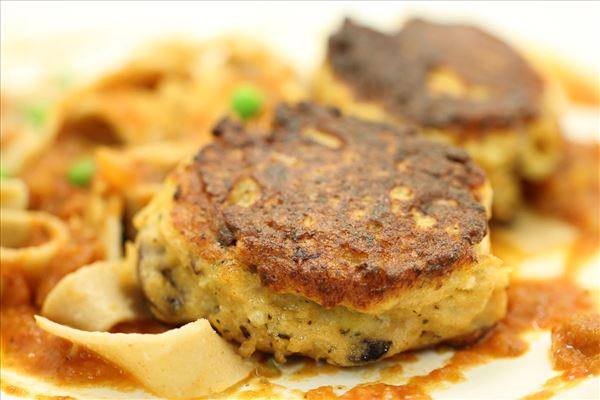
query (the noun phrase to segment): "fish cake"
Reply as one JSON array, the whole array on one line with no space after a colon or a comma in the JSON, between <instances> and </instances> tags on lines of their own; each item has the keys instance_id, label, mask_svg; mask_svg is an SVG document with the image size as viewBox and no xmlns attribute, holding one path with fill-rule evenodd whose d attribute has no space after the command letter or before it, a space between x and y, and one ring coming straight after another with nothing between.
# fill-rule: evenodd
<instances>
[{"instance_id":1,"label":"fish cake","mask_svg":"<svg viewBox=\"0 0 600 400\"><path fill-rule=\"evenodd\" d=\"M473 159L486 170L495 193L493 207L495 220L509 220L521 204L522 198L520 183L522 179L533 181L543 179L553 171L560 156L560 135L557 119L557 111L560 97L554 86L544 81L514 49L488 33L472 26L439 24L415 19L407 22L399 32L391 34L379 32L347 20L340 29L329 38L326 59L314 82L314 95L317 101L333 105L362 117L415 125L429 138L458 145L468 150Z\"/></svg>"},{"instance_id":2,"label":"fish cake","mask_svg":"<svg viewBox=\"0 0 600 400\"><path fill-rule=\"evenodd\" d=\"M134 221L139 232L136 241L137 267L141 285L155 316L164 321L178 324L206 317L223 337L241 343L241 353L248 356L257 350L273 353L279 362L292 354L300 354L347 367L377 360L404 351L485 331L505 314L508 275L501 262L490 253L487 224L491 202L491 191L485 175L463 149L427 140L410 128L364 120L342 115L338 110L301 103L295 106L281 105L276 111L270 131L255 132L228 118L214 127L215 140L170 175L161 191Z\"/></svg>"}]
</instances>

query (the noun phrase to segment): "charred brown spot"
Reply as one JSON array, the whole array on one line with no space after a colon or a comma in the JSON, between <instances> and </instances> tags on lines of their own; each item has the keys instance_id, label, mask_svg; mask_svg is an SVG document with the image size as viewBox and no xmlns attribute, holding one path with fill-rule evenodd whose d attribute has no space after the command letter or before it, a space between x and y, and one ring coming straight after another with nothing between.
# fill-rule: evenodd
<instances>
[{"instance_id":1,"label":"charred brown spot","mask_svg":"<svg viewBox=\"0 0 600 400\"><path fill-rule=\"evenodd\" d=\"M177 313L181 308L183 306L183 302L181 298L178 296L166 296L165 301L168 306L170 310L173 314Z\"/></svg>"},{"instance_id":2,"label":"charred brown spot","mask_svg":"<svg viewBox=\"0 0 600 400\"><path fill-rule=\"evenodd\" d=\"M240 325L240 331L241 331L243 336L247 339L250 338L251 334L247 328L244 325Z\"/></svg>"},{"instance_id":3,"label":"charred brown spot","mask_svg":"<svg viewBox=\"0 0 600 400\"><path fill-rule=\"evenodd\" d=\"M215 126L213 128L211 133L216 137L222 136L222 135L225 131L229 125L229 120L225 118L224 118L220 120L219 120Z\"/></svg>"},{"instance_id":4,"label":"charred brown spot","mask_svg":"<svg viewBox=\"0 0 600 400\"><path fill-rule=\"evenodd\" d=\"M367 339L363 339L352 353L348 355L348 360L353 363L363 363L377 360L378 359L388 352L392 344L392 341L387 340Z\"/></svg>"},{"instance_id":5,"label":"charred brown spot","mask_svg":"<svg viewBox=\"0 0 600 400\"><path fill-rule=\"evenodd\" d=\"M221 246L227 247L229 246L233 246L236 244L236 240L234 235L233 234L225 224L221 224L218 229L217 234L217 240Z\"/></svg>"},{"instance_id":6,"label":"charred brown spot","mask_svg":"<svg viewBox=\"0 0 600 400\"><path fill-rule=\"evenodd\" d=\"M175 190L173 194L173 199L174 201L178 201L180 199L181 195L182 189L180 185L177 185Z\"/></svg>"},{"instance_id":7,"label":"charred brown spot","mask_svg":"<svg viewBox=\"0 0 600 400\"><path fill-rule=\"evenodd\" d=\"M308 260L315 259L319 257L320 256L316 253L310 253L304 249L300 247L297 247L292 258L295 262L300 263L302 263Z\"/></svg>"},{"instance_id":8,"label":"charred brown spot","mask_svg":"<svg viewBox=\"0 0 600 400\"><path fill-rule=\"evenodd\" d=\"M177 288L177 285L175 280L173 276L173 272L172 269L168 268L163 268L159 270L162 276L172 288Z\"/></svg>"}]
</instances>

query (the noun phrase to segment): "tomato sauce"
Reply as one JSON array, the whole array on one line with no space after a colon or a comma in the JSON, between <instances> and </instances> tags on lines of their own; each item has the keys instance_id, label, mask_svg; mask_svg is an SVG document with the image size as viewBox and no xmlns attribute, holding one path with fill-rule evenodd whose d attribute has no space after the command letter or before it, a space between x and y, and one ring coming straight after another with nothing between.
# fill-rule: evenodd
<instances>
[{"instance_id":1,"label":"tomato sauce","mask_svg":"<svg viewBox=\"0 0 600 400\"><path fill-rule=\"evenodd\" d=\"M126 382L131 380L127 373L93 353L55 336L48 334L37 327L33 318L37 311L32 307L24 305L2 309L1 341L3 366L30 374L56 384L65 384L88 385L100 382L105 383L122 388Z\"/></svg>"},{"instance_id":2,"label":"tomato sauce","mask_svg":"<svg viewBox=\"0 0 600 400\"><path fill-rule=\"evenodd\" d=\"M0 346L2 354L2 366L40 378L45 381L60 385L83 386L106 386L123 390L128 390L140 387L131 375L95 353L41 330L35 323L33 316L40 313L37 308L27 304L29 295L23 280L16 275L8 276L4 275L2 292L3 300L1 312L2 322L0 326ZM131 333L162 333L170 328L156 321L137 321L118 324L110 331L114 332ZM13 299L4 301L4 297Z\"/></svg>"},{"instance_id":3,"label":"tomato sauce","mask_svg":"<svg viewBox=\"0 0 600 400\"><path fill-rule=\"evenodd\" d=\"M386 399L403 400L431 400L432 398L418 387L411 385L394 386L377 383L379 384L360 385L348 391L340 396L336 396L331 386L326 386L311 390L307 392L305 398L308 400L324 400L328 399L355 400Z\"/></svg>"},{"instance_id":4,"label":"tomato sauce","mask_svg":"<svg viewBox=\"0 0 600 400\"><path fill-rule=\"evenodd\" d=\"M84 157L91 156L93 148L91 143L83 139L67 139L59 141L41 155L22 176L29 189L30 201L30 208L49 212L62 218L68 218L74 215L83 215L88 205L89 193L88 188L72 185L67 178L67 172L72 162Z\"/></svg>"},{"instance_id":5,"label":"tomato sauce","mask_svg":"<svg viewBox=\"0 0 600 400\"><path fill-rule=\"evenodd\" d=\"M577 314L556 325L552 331L552 341L551 356L554 368L562 373L548 380L540 391L526 397L525 400L542 400L552 397L558 392L573 386L590 375L600 375L600 316L596 314Z\"/></svg>"},{"instance_id":6,"label":"tomato sauce","mask_svg":"<svg viewBox=\"0 0 600 400\"><path fill-rule=\"evenodd\" d=\"M72 229L71 241L63 247L58 256L53 259L47 267L47 271L45 275L42 279L35 283L35 296L34 300L36 305L40 307L50 291L65 275L76 270L82 266L89 264L95 261L103 259L104 255L104 250L100 243L97 242L94 236L86 229Z\"/></svg>"},{"instance_id":7,"label":"tomato sauce","mask_svg":"<svg viewBox=\"0 0 600 400\"><path fill-rule=\"evenodd\" d=\"M600 373L600 316L597 314L589 314L577 315L577 314L554 326L552 333L552 358L555 369L568 372L572 376L587 375Z\"/></svg>"}]
</instances>

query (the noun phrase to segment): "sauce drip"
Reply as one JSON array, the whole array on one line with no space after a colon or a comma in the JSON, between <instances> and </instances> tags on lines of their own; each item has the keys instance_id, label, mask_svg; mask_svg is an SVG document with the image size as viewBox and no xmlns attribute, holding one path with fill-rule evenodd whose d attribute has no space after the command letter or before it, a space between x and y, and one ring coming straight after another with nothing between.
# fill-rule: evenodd
<instances>
[{"instance_id":1,"label":"sauce drip","mask_svg":"<svg viewBox=\"0 0 600 400\"><path fill-rule=\"evenodd\" d=\"M305 396L306 400L325 400L330 399L353 400L385 399L404 400L430 400L433 398L424 392L417 386L409 385L396 386L380 384L374 384L357 386L338 397L331 386L326 386L308 391Z\"/></svg>"},{"instance_id":2,"label":"sauce drip","mask_svg":"<svg viewBox=\"0 0 600 400\"><path fill-rule=\"evenodd\" d=\"M56 384L92 385L101 382L123 389L134 388L133 382L129 375L109 362L104 360L94 353L55 336L48 334L37 327L33 318L37 311L32 307L25 305L2 309L1 340L3 366L30 374Z\"/></svg>"},{"instance_id":3,"label":"sauce drip","mask_svg":"<svg viewBox=\"0 0 600 400\"><path fill-rule=\"evenodd\" d=\"M409 383L418 384L428 388L432 388L444 382L457 382L464 379L462 372L469 368L482 364L495 358L518 357L528 349L528 344L522 337L523 333L536 329L547 329L556 326L573 315L587 314L596 312L596 305L587 292L566 279L561 278L556 280L514 282L509 289L509 302L507 316L495 326L481 341L465 349L460 349L454 354L446 365L431 372L427 375L412 378Z\"/></svg>"},{"instance_id":4,"label":"sauce drip","mask_svg":"<svg viewBox=\"0 0 600 400\"><path fill-rule=\"evenodd\" d=\"M600 372L600 316L597 314L586 314L582 315L575 315L555 326L552 332L552 358L555 369L566 371L570 376L575 377L582 375L597 374Z\"/></svg>"},{"instance_id":5,"label":"sauce drip","mask_svg":"<svg viewBox=\"0 0 600 400\"><path fill-rule=\"evenodd\" d=\"M597 307L589 293L565 278L551 280L514 282L509 289L509 302L507 316L494 327L482 340L466 348L458 349L445 365L432 371L425 375L412 377L405 385L368 384L356 387L337 397L332 387L326 386L312 390L307 393L307 399L338 399L351 400L373 398L430 399L428 392L445 384L463 381L466 370L498 358L518 357L528 349L528 344L522 337L523 333L536 329L553 329L553 343L555 366L562 370L566 362L568 372L564 378L571 381L575 378L580 379L590 374L598 374L600 337L600 317L597 313ZM565 355L566 347L573 351ZM560 358L556 358L556 352L560 353Z\"/></svg>"},{"instance_id":6,"label":"sauce drip","mask_svg":"<svg viewBox=\"0 0 600 400\"><path fill-rule=\"evenodd\" d=\"M560 391L572 387L588 376L600 374L600 316L596 314L575 315L556 325L552 331L552 344L551 355L554 368L563 373L548 380L539 392L527 396L522 400L541 400L550 398Z\"/></svg>"}]
</instances>

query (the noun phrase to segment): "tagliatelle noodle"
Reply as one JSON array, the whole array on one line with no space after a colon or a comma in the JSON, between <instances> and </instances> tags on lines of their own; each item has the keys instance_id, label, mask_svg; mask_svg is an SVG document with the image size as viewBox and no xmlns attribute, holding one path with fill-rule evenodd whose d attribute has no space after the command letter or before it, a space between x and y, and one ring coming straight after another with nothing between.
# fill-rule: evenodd
<instances>
[{"instance_id":1,"label":"tagliatelle noodle","mask_svg":"<svg viewBox=\"0 0 600 400\"><path fill-rule=\"evenodd\" d=\"M27 187L21 179L11 178L4 178L0 185L0 208L3 209L7 208L10 209L26 209L28 204L28 192Z\"/></svg>"},{"instance_id":2,"label":"tagliatelle noodle","mask_svg":"<svg viewBox=\"0 0 600 400\"><path fill-rule=\"evenodd\" d=\"M43 317L35 316L37 325L45 331L90 349L128 372L154 394L168 398L188 398L208 395L221 392L249 375L253 368L251 363L242 359L225 340L218 336L207 320L201 319L178 328L159 334L149 334L90 332L74 329L53 322Z\"/></svg>"},{"instance_id":3,"label":"tagliatelle noodle","mask_svg":"<svg viewBox=\"0 0 600 400\"><path fill-rule=\"evenodd\" d=\"M84 217L85 225L96 227L97 235L99 241L104 251L104 259L109 260L116 260L121 259L123 255L122 246L123 228L121 223L123 214L123 200L118 196L111 194L103 194L98 191L93 191L89 198L87 208Z\"/></svg>"},{"instance_id":4,"label":"tagliatelle noodle","mask_svg":"<svg viewBox=\"0 0 600 400\"><path fill-rule=\"evenodd\" d=\"M0 259L3 268L20 268L30 275L39 277L44 268L56 254L68 237L68 229L60 219L50 214L43 212L28 211L12 209L2 209L0 221L1 232L0 251ZM37 232L42 234L43 240L39 243L32 243L31 238Z\"/></svg>"},{"instance_id":5,"label":"tagliatelle noodle","mask_svg":"<svg viewBox=\"0 0 600 400\"><path fill-rule=\"evenodd\" d=\"M65 276L52 290L46 298L41 313L52 320L71 327L88 331L107 331L116 324L127 321L151 318L146 308L140 288L126 276L122 277L126 272L124 261L105 261L94 263L79 269Z\"/></svg>"}]
</instances>

